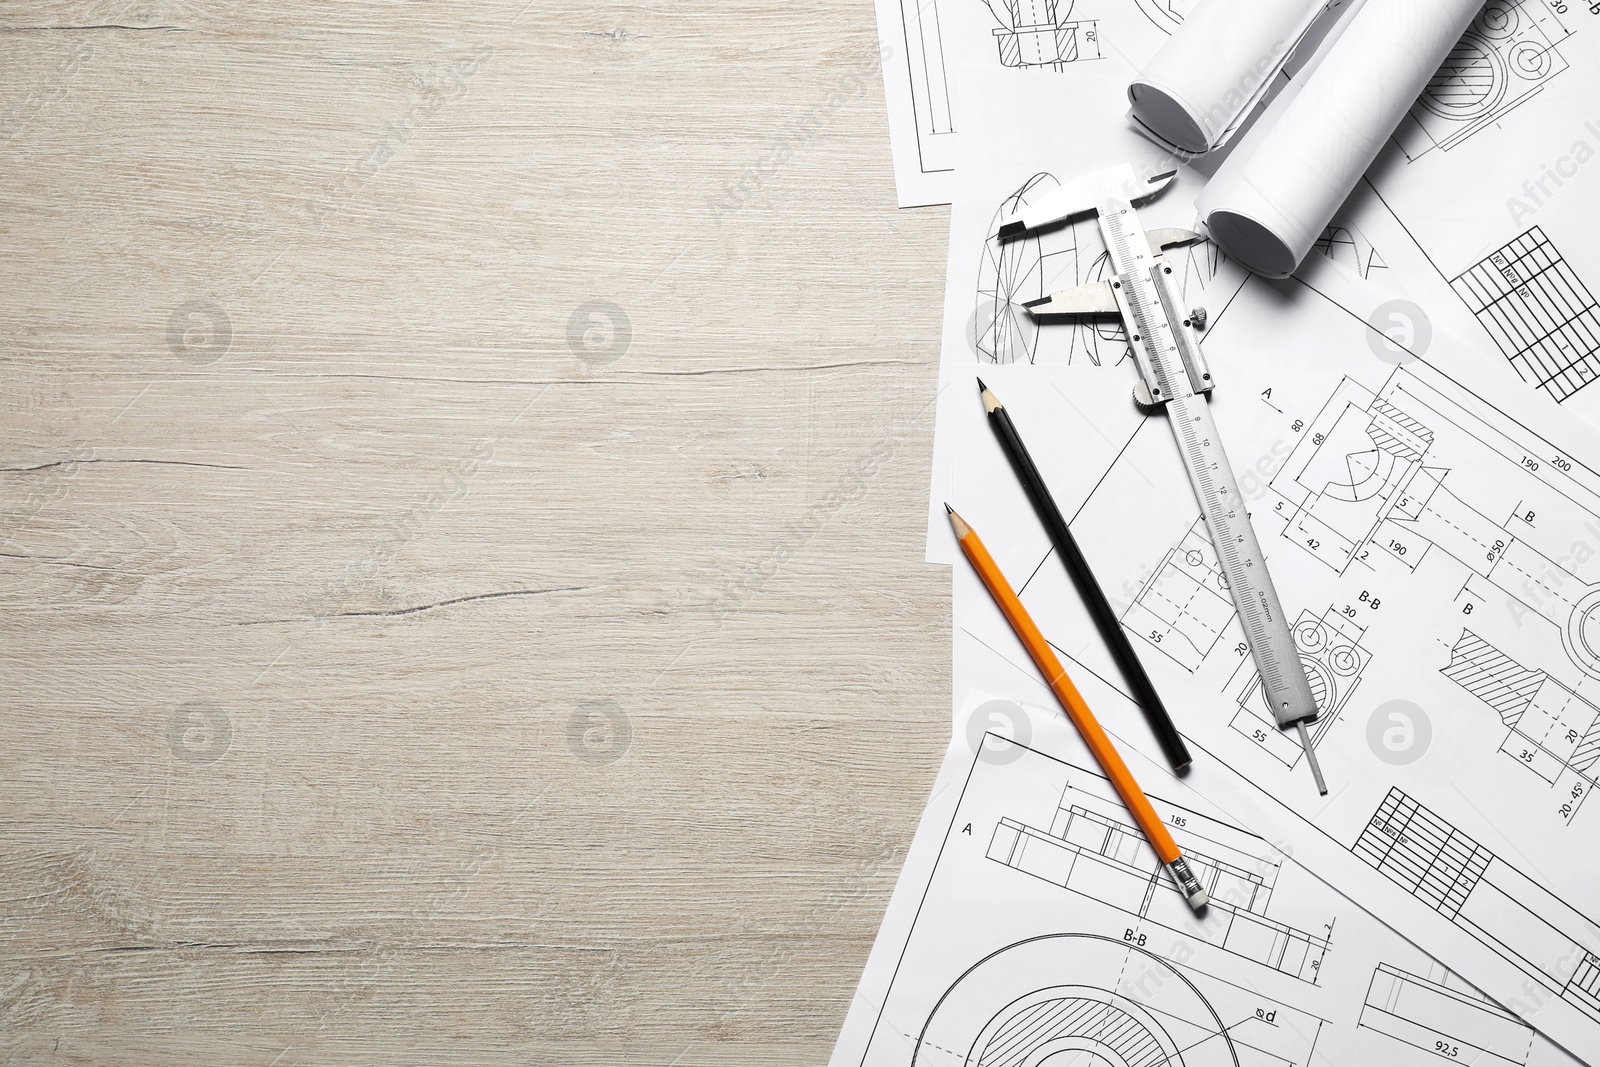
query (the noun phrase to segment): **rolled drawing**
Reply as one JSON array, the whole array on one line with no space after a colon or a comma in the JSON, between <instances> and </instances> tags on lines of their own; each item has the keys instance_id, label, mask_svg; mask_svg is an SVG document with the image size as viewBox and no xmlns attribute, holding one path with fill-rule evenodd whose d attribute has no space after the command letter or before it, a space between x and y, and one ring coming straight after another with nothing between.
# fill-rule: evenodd
<instances>
[{"instance_id":1,"label":"rolled drawing","mask_svg":"<svg viewBox=\"0 0 1600 1067\"><path fill-rule=\"evenodd\" d=\"M1128 87L1132 116L1152 132L1183 151L1198 154L1220 145L1240 118L1258 101L1301 37L1325 5L1325 0L1202 0Z\"/></svg>"},{"instance_id":2,"label":"rolled drawing","mask_svg":"<svg viewBox=\"0 0 1600 1067\"><path fill-rule=\"evenodd\" d=\"M1252 271L1271 277L1288 277L1297 267L1432 78L1482 6L1484 0L1367 0L1240 140L1198 199L1197 207L1211 238L1228 254Z\"/></svg>"}]
</instances>

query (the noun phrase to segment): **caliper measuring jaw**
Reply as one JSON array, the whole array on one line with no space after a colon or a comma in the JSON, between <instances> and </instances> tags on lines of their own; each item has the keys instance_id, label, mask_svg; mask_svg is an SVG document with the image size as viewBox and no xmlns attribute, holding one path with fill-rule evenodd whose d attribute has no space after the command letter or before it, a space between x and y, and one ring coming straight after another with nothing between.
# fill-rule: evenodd
<instances>
[{"instance_id":1,"label":"caliper measuring jaw","mask_svg":"<svg viewBox=\"0 0 1600 1067\"><path fill-rule=\"evenodd\" d=\"M1077 178L1002 222L998 236L1002 241L1091 212L1096 213L1117 273L1113 278L1060 291L1023 304L1037 318L1120 317L1127 330L1139 377L1133 390L1136 402L1148 409L1176 396L1180 382L1163 382L1143 342L1146 336L1165 338L1174 349L1187 378L1187 394L1207 393L1212 387L1211 375L1193 332L1204 324L1205 310L1182 311L1181 296L1163 250L1201 241L1200 235L1187 229L1167 228L1143 232L1132 205L1160 194L1175 177L1175 170L1141 181L1128 164L1123 164ZM1154 292L1163 312L1158 320L1142 324L1129 297L1142 292ZM1133 253L1131 263L1120 262L1112 230L1122 235L1124 251ZM1123 276L1136 270L1141 284ZM1182 329L1173 329L1174 319L1182 322Z\"/></svg>"},{"instance_id":2,"label":"caliper measuring jaw","mask_svg":"<svg viewBox=\"0 0 1600 1067\"><path fill-rule=\"evenodd\" d=\"M1194 333L1204 325L1204 309L1186 310L1164 249L1201 240L1198 234L1182 229L1143 230L1133 204L1157 195L1171 183L1176 171L1141 180L1127 163L1078 177L1005 219L997 233L1001 241L1094 212L1115 272L1110 279L1058 292L1025 305L1037 318L1119 316L1139 373L1133 397L1143 408L1165 408L1262 681L1263 692L1280 729L1296 728L1320 793L1328 792L1305 724L1319 713L1299 654L1205 397L1215 384Z\"/></svg>"}]
</instances>

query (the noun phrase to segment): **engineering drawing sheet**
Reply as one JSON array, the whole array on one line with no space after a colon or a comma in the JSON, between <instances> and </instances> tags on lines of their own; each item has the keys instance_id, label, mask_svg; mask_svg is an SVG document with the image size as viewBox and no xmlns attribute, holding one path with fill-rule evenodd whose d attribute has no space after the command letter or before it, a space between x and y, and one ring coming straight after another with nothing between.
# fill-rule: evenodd
<instances>
[{"instance_id":1,"label":"engineering drawing sheet","mask_svg":"<svg viewBox=\"0 0 1600 1067\"><path fill-rule=\"evenodd\" d=\"M1098 152L1138 146L1139 137L1126 127L1126 86L1137 70L1167 39L1189 5L1179 0L876 0L879 35L884 54L885 90L900 207L950 203L959 158L972 158L970 142L976 128L1007 122L1010 111L1033 100L1072 100L1078 109L1076 135Z\"/></svg>"},{"instance_id":2,"label":"engineering drawing sheet","mask_svg":"<svg viewBox=\"0 0 1600 1067\"><path fill-rule=\"evenodd\" d=\"M1112 703L1121 680L984 419L975 380L980 375L1012 413L1118 614L1199 760L1187 783L1243 824L1286 846L1305 865L1493 999L1582 1059L1600 1061L1600 821L1600 803L1587 802L1600 776L1600 474L1582 459L1600 455L1595 431L1521 383L1499 354L1437 330L1409 351L1384 339L1394 293L1327 259L1286 284L1230 278L1226 262L1211 279L1210 320L1202 337L1217 384L1211 401L1321 711L1310 732L1333 791L1319 799L1295 741L1275 729L1170 430L1131 402L1132 368L1111 358L986 362L968 344L962 312L972 270L953 248L936 441L930 559L957 560L940 505L947 499L973 523L1072 672L1100 682ZM989 692L1050 707L1051 696L981 588L960 563L954 568L958 679ZM1423 969L1396 967L1368 978L1370 1019L1385 1020L1411 994L1451 1000L1460 991ZM1022 188L1018 175L996 175L952 212L952 233L987 227L999 189ZM1134 713L1114 727L1123 743L1156 752L1149 730ZM1036 354L1085 326L1037 322ZM1181 206L1141 210L1147 226L1168 225Z\"/></svg>"},{"instance_id":3,"label":"engineering drawing sheet","mask_svg":"<svg viewBox=\"0 0 1600 1067\"><path fill-rule=\"evenodd\" d=\"M1589 4L1558 0L1488 0L1369 172L1367 187L1354 198L1350 224L1375 239L1392 230L1395 260L1384 264L1394 283L1411 294L1437 323L1471 343L1488 345L1530 388L1600 424L1600 392L1586 388L1600 373L1600 205L1600 19ZM878 0L880 35L892 53L884 70L901 205L950 202L956 195L956 160L984 158L971 142L1010 128L1018 141L1036 143L1041 130L1059 130L1061 144L1050 152L1072 158L1072 174L1118 158L1168 168L1181 162L1138 135L1126 117L1126 83L1180 23L1189 5L1171 0L1082 0L1018 5L1002 0ZM1326 250L1359 258L1362 252L1330 234Z\"/></svg>"},{"instance_id":4,"label":"engineering drawing sheet","mask_svg":"<svg viewBox=\"0 0 1600 1067\"><path fill-rule=\"evenodd\" d=\"M1280 828L1305 862L1401 929L1430 932L1418 941L1581 1056L1600 1054L1600 871L1589 849L1598 805L1585 807L1600 750L1600 627L1600 476L1573 457L1584 452L1515 423L1503 410L1419 360L1394 367L1375 357L1355 330L1329 317L1325 330L1362 346L1354 357L1307 339L1327 373L1279 374L1267 358L1248 374L1218 331L1207 351L1219 381L1215 406L1247 495L1322 713L1312 735L1335 793L1319 799L1304 773L1297 744L1274 728L1167 428L1131 409L1124 384L1086 368L1001 367L985 377L1044 453L1086 458L1055 481L1055 493L1072 501L1074 530L1186 735L1254 787L1253 804L1270 810L1249 825ZM1117 677L1046 542L1023 537L1001 562L1052 642L1104 678ZM995 493L972 492L987 426L964 433L974 476L955 478L952 495L976 525L988 514L992 529L1037 528L1024 504L1007 508ZM1024 669L1026 661L983 595L958 585L959 625ZM1194 785L1227 806L1225 778L1195 774ZM1255 287L1245 287L1231 314L1245 318Z\"/></svg>"},{"instance_id":5,"label":"engineering drawing sheet","mask_svg":"<svg viewBox=\"0 0 1600 1067\"><path fill-rule=\"evenodd\" d=\"M951 214L942 352L945 375L1008 365L1088 365L1131 373L1126 333L1117 319L1040 324L1024 305L1058 290L1107 279L1112 269L1096 221L1087 217L1003 242L996 237L1002 218L1060 187L1058 172L1071 165L1052 159L1046 170L1029 167L969 172L961 178L962 195ZM1250 275L1208 242L1167 251L1182 297L1191 306L1205 307L1215 323L1224 315ZM1379 250L1354 224L1340 217L1330 225L1313 253L1316 265L1389 285L1388 270ZM1190 227L1195 222L1192 201L1202 182L1199 174L1183 168L1166 194L1140 209L1147 227ZM1026 137L1016 130L1000 127L988 130L974 151L993 159L1030 157ZM951 562L942 504L935 493L930 500L929 561ZM936 432L934 471L948 469L953 436ZM940 412L949 411L941 395Z\"/></svg>"},{"instance_id":6,"label":"engineering drawing sheet","mask_svg":"<svg viewBox=\"0 0 1600 1067\"><path fill-rule=\"evenodd\" d=\"M1058 714L971 691L832 1060L833 1067L1028 1065L1069 1067L1303 1067L1373 1062L1407 1067L1448 1059L1493 1067L1552 1067L1575 1062L1526 1025L1356 907L1266 841L1239 828L1158 769L1140 763L1136 769L1214 901L1198 919L1174 890L1108 784Z\"/></svg>"},{"instance_id":7,"label":"engineering drawing sheet","mask_svg":"<svg viewBox=\"0 0 1600 1067\"><path fill-rule=\"evenodd\" d=\"M1396 242L1396 279L1434 316L1465 339L1489 344L1529 387L1593 420L1600 419L1600 391L1586 388L1600 375L1600 317L1594 295L1600 291L1600 249L1593 237L1600 225L1600 80L1600 18L1590 5L1557 0L1489 0L1375 164L1358 218L1368 233L1392 229L1406 238Z\"/></svg>"}]
</instances>

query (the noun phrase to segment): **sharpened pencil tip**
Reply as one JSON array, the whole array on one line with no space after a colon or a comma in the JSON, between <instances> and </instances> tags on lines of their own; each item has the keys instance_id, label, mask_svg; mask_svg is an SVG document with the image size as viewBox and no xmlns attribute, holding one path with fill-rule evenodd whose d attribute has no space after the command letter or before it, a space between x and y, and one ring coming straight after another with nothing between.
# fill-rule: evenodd
<instances>
[{"instance_id":1,"label":"sharpened pencil tip","mask_svg":"<svg viewBox=\"0 0 1600 1067\"><path fill-rule=\"evenodd\" d=\"M944 505L948 516L954 514L954 510L947 502Z\"/></svg>"},{"instance_id":2,"label":"sharpened pencil tip","mask_svg":"<svg viewBox=\"0 0 1600 1067\"><path fill-rule=\"evenodd\" d=\"M977 384L981 392L988 390L986 385L981 378L976 378Z\"/></svg>"}]
</instances>

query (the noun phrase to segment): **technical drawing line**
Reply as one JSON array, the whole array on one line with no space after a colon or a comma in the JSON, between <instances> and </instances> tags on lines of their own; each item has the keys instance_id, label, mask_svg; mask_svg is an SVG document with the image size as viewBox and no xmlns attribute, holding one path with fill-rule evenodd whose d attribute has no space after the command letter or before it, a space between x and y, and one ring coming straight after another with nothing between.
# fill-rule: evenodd
<instances>
[{"instance_id":1,"label":"technical drawing line","mask_svg":"<svg viewBox=\"0 0 1600 1067\"><path fill-rule=\"evenodd\" d=\"M1451 649L1451 660L1440 672L1494 710L1508 730L1499 750L1551 784L1560 796L1558 814L1570 825L1585 798L1600 787L1594 766L1600 759L1600 708L1545 672L1525 667L1466 628Z\"/></svg>"},{"instance_id":2,"label":"technical drawing line","mask_svg":"<svg viewBox=\"0 0 1600 1067\"><path fill-rule=\"evenodd\" d=\"M1548 5L1535 0L1490 0L1461 38L1392 137L1410 163L1435 150L1448 151L1493 124L1543 91L1551 80L1569 67L1559 47L1571 34Z\"/></svg>"},{"instance_id":3,"label":"technical drawing line","mask_svg":"<svg viewBox=\"0 0 1600 1067\"><path fill-rule=\"evenodd\" d=\"M1555 530L1540 531L1533 518L1551 508L1568 513L1569 521L1595 523L1600 504L1593 472L1530 435L1520 443L1431 388L1426 388L1411 370L1402 367L1377 394L1345 377L1269 485L1282 499L1273 512L1285 521L1281 534L1340 574L1379 550L1415 572L1434 547L1507 595L1515 619L1536 615L1556 626L1572 664L1600 679L1600 586L1583 581L1571 570L1572 551L1556 559ZM1492 519L1487 512L1506 514L1504 488L1497 503L1478 503L1494 476L1508 474L1507 465L1518 479L1533 479L1543 506L1518 506L1508 518Z\"/></svg>"},{"instance_id":4,"label":"technical drawing line","mask_svg":"<svg viewBox=\"0 0 1600 1067\"><path fill-rule=\"evenodd\" d=\"M1372 271L1387 268L1378 253L1363 236L1347 227L1330 224L1313 245L1313 249L1328 258L1346 264L1364 280L1370 278Z\"/></svg>"},{"instance_id":5,"label":"technical drawing line","mask_svg":"<svg viewBox=\"0 0 1600 1067\"><path fill-rule=\"evenodd\" d=\"M1068 364L1085 359L1097 366L1117 365L1131 357L1125 330L1117 317L1050 327L1050 343L1041 353L1041 330L1024 305L1054 291L1091 282L1110 281L1116 271L1094 220L1082 219L1001 242L998 233L1003 220L1061 187L1056 175L1041 170L999 203L987 230L977 273L976 302L969 339L980 362L997 364L1047 362ZM1206 242L1169 250L1166 255L1183 298L1193 304L1230 304L1246 284L1243 272L1221 270L1225 258L1215 244ZM1226 309L1211 316L1213 330Z\"/></svg>"},{"instance_id":6,"label":"technical drawing line","mask_svg":"<svg viewBox=\"0 0 1600 1067\"><path fill-rule=\"evenodd\" d=\"M1004 1067L1038 1064L1058 1056L1135 1067L1238 1067L1232 1039L1213 1006L1186 975L1171 963L1126 942L1095 934L1044 934L997 949L967 970L941 995L916 1039L911 1064L930 1066L924 1051L960 1056L963 1063ZM1123 977L1134 960L1145 973L1160 976L1137 1001L1122 993ZM1035 984L1045 975L1056 984L1045 986Z\"/></svg>"},{"instance_id":7,"label":"technical drawing line","mask_svg":"<svg viewBox=\"0 0 1600 1067\"><path fill-rule=\"evenodd\" d=\"M1576 1009L1600 1023L1600 928L1397 787L1389 791L1351 850L1354 854Z\"/></svg>"},{"instance_id":8,"label":"technical drawing line","mask_svg":"<svg viewBox=\"0 0 1600 1067\"><path fill-rule=\"evenodd\" d=\"M954 163L931 158L944 153L939 137L955 134L937 0L900 0L901 19L910 95L920 171L925 174L953 171Z\"/></svg>"},{"instance_id":9,"label":"technical drawing line","mask_svg":"<svg viewBox=\"0 0 1600 1067\"><path fill-rule=\"evenodd\" d=\"M1063 809L1063 816L1049 832L1003 817L992 835L987 852L989 859L1068 890L1089 896L1174 931L1185 932L1186 922L1171 906L1183 900L1165 885L1160 866L1137 837L1137 829L1074 805ZM1229 920L1202 937L1219 947L1314 985L1330 942L1267 918L1264 912L1269 897L1262 878L1221 860L1189 849L1184 853L1213 900L1212 907ZM1137 907L1127 907L1123 902L1137 899Z\"/></svg>"},{"instance_id":10,"label":"technical drawing line","mask_svg":"<svg viewBox=\"0 0 1600 1067\"><path fill-rule=\"evenodd\" d=\"M1181 540L1163 558L1122 616L1124 626L1192 673L1199 668L1237 613L1216 555L1201 518L1196 520Z\"/></svg>"},{"instance_id":11,"label":"technical drawing line","mask_svg":"<svg viewBox=\"0 0 1600 1067\"><path fill-rule=\"evenodd\" d=\"M1449 918L1455 918L1491 860L1493 855L1397 789L1393 788L1355 848L1358 855L1407 890Z\"/></svg>"},{"instance_id":12,"label":"technical drawing line","mask_svg":"<svg viewBox=\"0 0 1600 1067\"><path fill-rule=\"evenodd\" d=\"M1545 673L1524 668L1468 630L1463 630L1461 638L1451 650L1451 661L1441 672L1495 710L1507 726L1515 727L1545 679Z\"/></svg>"},{"instance_id":13,"label":"technical drawing line","mask_svg":"<svg viewBox=\"0 0 1600 1067\"><path fill-rule=\"evenodd\" d=\"M1470 1062L1481 1067L1524 1067L1532 1047L1535 1030L1484 996L1414 975L1383 962L1373 972L1357 1026L1374 1030L1397 1041L1435 1055Z\"/></svg>"},{"instance_id":14,"label":"technical drawing line","mask_svg":"<svg viewBox=\"0 0 1600 1067\"><path fill-rule=\"evenodd\" d=\"M1227 1028L1209 998L1215 992L1231 997L1228 1012L1232 1017L1240 994L1259 1005L1263 993L1254 985L1220 979L1199 968L1192 978L1186 963L1142 949L1144 934L1095 932L1052 933L1002 945L959 974L928 1011L927 1022L914 1035L888 1011L926 909L948 908L938 870L949 863L950 843L975 840L959 825L982 808L985 789L1014 778L976 755L965 766L957 795L925 885L919 887L907 939L893 963L887 996L873 1008L873 1033L860 1063L890 1061L870 1058L874 1041L912 1044L911 1064L946 1067L953 1063L1000 1065L1043 1063L1060 1054L1088 1053L1087 1062L1155 1067L1240 1067L1234 1030L1252 1021L1251 1017ZM1112 804L1113 792L1103 775L1002 737L995 738L1035 762L1030 774L1047 766L1070 772L1058 808L1084 827L1110 830L1115 820L1082 805ZM1263 840L1225 824L1216 824L1213 833L1235 835L1232 845L1218 845L1209 861L1219 876L1266 886L1277 869L1268 863L1255 874L1239 866L1274 854ZM1319 1033L1326 1019L1268 998L1267 1017L1288 1012L1296 1023L1287 1034L1264 1042L1299 1047L1309 1033ZM1257 924L1263 935L1288 929L1256 913L1239 910L1233 937L1244 938L1242 922ZM1180 826L1213 827L1211 818L1180 806L1162 802ZM1101 904L1085 901L1100 911L1096 922L1121 933L1123 922ZM1306 1062L1302 1054L1287 1059L1281 1046L1267 1055L1285 1067ZM1249 905L1259 911L1267 906L1262 892ZM1275 1029L1252 1035L1252 1048ZM1226 954L1211 957L1226 972ZM1142 893L1125 900L1131 906L1142 899ZM1153 931L1151 919L1138 922ZM982 862L984 845L973 858Z\"/></svg>"},{"instance_id":15,"label":"technical drawing line","mask_svg":"<svg viewBox=\"0 0 1600 1067\"><path fill-rule=\"evenodd\" d=\"M1600 376L1600 305L1538 226L1533 227L1450 281L1451 285L1521 376L1560 402L1568 399Z\"/></svg>"},{"instance_id":16,"label":"technical drawing line","mask_svg":"<svg viewBox=\"0 0 1600 1067\"><path fill-rule=\"evenodd\" d=\"M1309 726L1313 745L1320 745L1335 724L1361 682L1361 677L1373 656L1362 643L1366 631L1345 611L1331 606L1319 617L1308 610L1302 611L1293 629L1296 646L1320 711L1317 720ZM1228 688L1235 693L1239 710L1229 725L1292 769L1305 757L1301 746L1275 725L1257 674L1249 661L1242 659Z\"/></svg>"},{"instance_id":17,"label":"technical drawing line","mask_svg":"<svg viewBox=\"0 0 1600 1067\"><path fill-rule=\"evenodd\" d=\"M1161 32L1171 35L1184 21L1184 10L1179 7L1175 0L1136 0L1137 5L1142 14Z\"/></svg>"},{"instance_id":18,"label":"technical drawing line","mask_svg":"<svg viewBox=\"0 0 1600 1067\"><path fill-rule=\"evenodd\" d=\"M1002 66L1017 68L1048 67L1059 72L1069 63L1100 58L1098 23L1093 20L1070 20L1075 0L983 0L1001 27L992 31Z\"/></svg>"}]
</instances>

